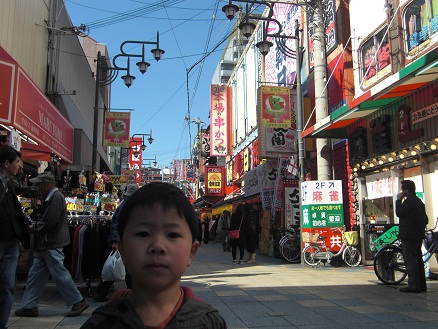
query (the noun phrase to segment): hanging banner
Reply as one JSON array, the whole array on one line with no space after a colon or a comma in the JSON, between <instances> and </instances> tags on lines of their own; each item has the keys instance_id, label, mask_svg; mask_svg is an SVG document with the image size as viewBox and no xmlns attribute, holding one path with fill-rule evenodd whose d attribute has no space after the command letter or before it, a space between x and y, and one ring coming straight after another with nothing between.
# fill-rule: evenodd
<instances>
[{"instance_id":1,"label":"hanging banner","mask_svg":"<svg viewBox=\"0 0 438 329\"><path fill-rule=\"evenodd\" d=\"M129 161L129 169L135 172L135 182L138 184L142 183L141 182L142 175L141 171L142 165L142 151L141 146L143 141L141 137L130 138L129 145L130 149L129 150L128 163Z\"/></svg>"},{"instance_id":2,"label":"hanging banner","mask_svg":"<svg viewBox=\"0 0 438 329\"><path fill-rule=\"evenodd\" d=\"M344 216L342 192L342 180L329 180L327 181L306 181L301 183L302 211L302 228L318 228L341 227L344 225Z\"/></svg>"},{"instance_id":3,"label":"hanging banner","mask_svg":"<svg viewBox=\"0 0 438 329\"><path fill-rule=\"evenodd\" d=\"M258 104L257 104L259 123L259 127L282 128L291 128L290 87L262 86L258 90Z\"/></svg>"},{"instance_id":4,"label":"hanging banner","mask_svg":"<svg viewBox=\"0 0 438 329\"><path fill-rule=\"evenodd\" d=\"M225 156L230 154L231 150L231 135L230 131L231 127L231 88L224 85L211 85L211 92L210 99L211 97L210 118L210 156Z\"/></svg>"},{"instance_id":5,"label":"hanging banner","mask_svg":"<svg viewBox=\"0 0 438 329\"><path fill-rule=\"evenodd\" d=\"M130 113L120 112L105 112L105 125L104 140L103 142L104 146L123 147L129 147L130 125Z\"/></svg>"}]
</instances>

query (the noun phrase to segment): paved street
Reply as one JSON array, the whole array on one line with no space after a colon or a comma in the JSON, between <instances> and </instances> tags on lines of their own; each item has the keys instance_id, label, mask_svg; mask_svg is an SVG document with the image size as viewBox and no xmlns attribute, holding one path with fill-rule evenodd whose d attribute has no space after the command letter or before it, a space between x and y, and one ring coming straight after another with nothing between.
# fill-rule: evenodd
<instances>
[{"instance_id":1,"label":"paved street","mask_svg":"<svg viewBox=\"0 0 438 329\"><path fill-rule=\"evenodd\" d=\"M322 266L311 268L304 264L287 264L278 259L257 255L257 263L252 265L230 265L231 253L222 251L221 245L213 243L203 244L192 267L188 269L182 283L191 287L199 297L212 304L219 309L231 329L244 328L326 328L371 328L438 328L438 281L428 280L428 293L410 294L401 293L398 288L388 287L379 283L371 267L361 267L357 268ZM49 283L39 306L40 317L36 318L18 318L13 313L19 306L24 285L21 281L17 287L16 299L10 319L10 328L32 329L39 328L78 329L101 303L96 303L89 298L90 306L80 317L68 318L64 315L69 311L57 293L53 283ZM85 284L77 283L85 296L89 296Z\"/></svg>"}]
</instances>

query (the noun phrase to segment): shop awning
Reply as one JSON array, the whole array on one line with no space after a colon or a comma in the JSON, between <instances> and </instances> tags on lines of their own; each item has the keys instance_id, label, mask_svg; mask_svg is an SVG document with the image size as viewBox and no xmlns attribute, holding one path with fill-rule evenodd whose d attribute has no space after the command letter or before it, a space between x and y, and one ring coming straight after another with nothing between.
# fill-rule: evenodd
<instances>
[{"instance_id":1,"label":"shop awning","mask_svg":"<svg viewBox=\"0 0 438 329\"><path fill-rule=\"evenodd\" d=\"M23 142L22 143L20 151L22 155L22 159L24 160L28 159L29 160L36 160L50 162L51 160L52 153L49 148L46 147L42 145L34 145L29 143Z\"/></svg>"},{"instance_id":2,"label":"shop awning","mask_svg":"<svg viewBox=\"0 0 438 329\"><path fill-rule=\"evenodd\" d=\"M214 204L223 199L223 197L221 196L206 196L204 195L196 200L193 205L194 205L195 208L207 207L211 207Z\"/></svg>"},{"instance_id":3,"label":"shop awning","mask_svg":"<svg viewBox=\"0 0 438 329\"><path fill-rule=\"evenodd\" d=\"M346 127L354 122L395 101L401 97L404 97L432 81L438 79L438 49L434 49L403 69L384 80L350 103L334 111L328 116L309 128L304 130L302 136L306 138L347 138L347 131Z\"/></svg>"},{"instance_id":4,"label":"shop awning","mask_svg":"<svg viewBox=\"0 0 438 329\"><path fill-rule=\"evenodd\" d=\"M0 46L0 123L14 128L34 142L47 148L69 164L73 163L74 128L62 115L54 105L13 58Z\"/></svg>"}]
</instances>

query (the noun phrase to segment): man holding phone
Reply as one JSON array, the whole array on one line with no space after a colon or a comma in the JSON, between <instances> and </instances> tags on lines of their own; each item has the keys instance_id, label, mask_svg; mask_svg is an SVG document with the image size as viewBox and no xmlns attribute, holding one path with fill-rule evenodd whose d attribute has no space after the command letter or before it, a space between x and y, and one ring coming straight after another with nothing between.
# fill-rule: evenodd
<instances>
[{"instance_id":1,"label":"man holding phone","mask_svg":"<svg viewBox=\"0 0 438 329\"><path fill-rule=\"evenodd\" d=\"M401 292L410 293L418 293L427 291L426 281L421 248L427 224L427 217L424 204L415 194L415 183L410 180L403 180L401 183L402 192L398 194L396 202L396 214L399 218L399 239L401 240L404 258L408 276L408 287L400 289Z\"/></svg>"}]
</instances>

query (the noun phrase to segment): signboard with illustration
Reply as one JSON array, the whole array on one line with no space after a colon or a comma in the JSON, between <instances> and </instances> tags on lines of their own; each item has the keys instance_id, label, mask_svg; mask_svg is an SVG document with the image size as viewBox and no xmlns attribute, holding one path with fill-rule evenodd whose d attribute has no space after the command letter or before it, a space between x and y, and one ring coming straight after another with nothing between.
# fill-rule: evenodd
<instances>
[{"instance_id":1,"label":"signboard with illustration","mask_svg":"<svg viewBox=\"0 0 438 329\"><path fill-rule=\"evenodd\" d=\"M130 123L130 113L118 112L105 112L105 134L103 142L104 146L123 147L129 147Z\"/></svg>"},{"instance_id":2,"label":"signboard with illustration","mask_svg":"<svg viewBox=\"0 0 438 329\"><path fill-rule=\"evenodd\" d=\"M328 180L326 181L306 181L301 184L302 210L302 228L319 228L342 227L344 224L344 216L342 192L342 180Z\"/></svg>"}]
</instances>

